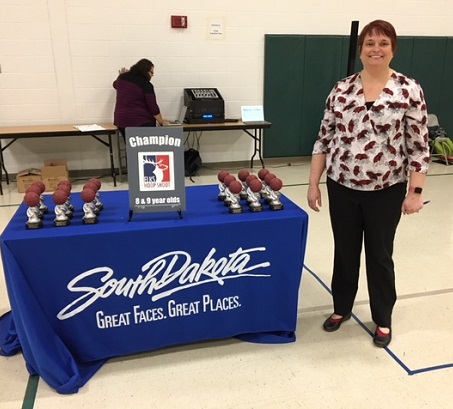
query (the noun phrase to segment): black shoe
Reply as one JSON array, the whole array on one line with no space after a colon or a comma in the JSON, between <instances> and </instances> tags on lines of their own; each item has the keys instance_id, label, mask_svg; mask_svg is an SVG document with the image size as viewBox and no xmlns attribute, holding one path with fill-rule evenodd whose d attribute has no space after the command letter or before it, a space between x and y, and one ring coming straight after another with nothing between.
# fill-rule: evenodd
<instances>
[{"instance_id":1,"label":"black shoe","mask_svg":"<svg viewBox=\"0 0 453 409\"><path fill-rule=\"evenodd\" d=\"M376 346L382 348L387 347L390 343L392 339L392 333L391 328L389 333L385 334L378 329L378 327L377 326L373 337L373 341Z\"/></svg>"},{"instance_id":2,"label":"black shoe","mask_svg":"<svg viewBox=\"0 0 453 409\"><path fill-rule=\"evenodd\" d=\"M348 314L344 316L341 318L336 319L332 318L332 314L323 324L323 329L328 332L333 332L339 329L342 323L350 319L352 314L348 312Z\"/></svg>"}]
</instances>

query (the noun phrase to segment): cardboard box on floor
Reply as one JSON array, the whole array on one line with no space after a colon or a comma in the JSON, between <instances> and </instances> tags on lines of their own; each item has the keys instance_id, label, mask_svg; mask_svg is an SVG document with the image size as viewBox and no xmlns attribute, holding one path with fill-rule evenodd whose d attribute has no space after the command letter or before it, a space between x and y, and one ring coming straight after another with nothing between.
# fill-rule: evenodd
<instances>
[{"instance_id":1,"label":"cardboard box on floor","mask_svg":"<svg viewBox=\"0 0 453 409\"><path fill-rule=\"evenodd\" d=\"M57 186L60 181L64 180L68 180L68 175L67 160L45 160L43 168L41 170L41 176L42 180L46 187L46 192L52 191L51 192L55 191Z\"/></svg>"},{"instance_id":2,"label":"cardboard box on floor","mask_svg":"<svg viewBox=\"0 0 453 409\"><path fill-rule=\"evenodd\" d=\"M17 188L19 193L24 193L28 187L32 185L36 181L41 181L42 177L41 170L34 168L30 168L19 171L16 176Z\"/></svg>"}]
</instances>

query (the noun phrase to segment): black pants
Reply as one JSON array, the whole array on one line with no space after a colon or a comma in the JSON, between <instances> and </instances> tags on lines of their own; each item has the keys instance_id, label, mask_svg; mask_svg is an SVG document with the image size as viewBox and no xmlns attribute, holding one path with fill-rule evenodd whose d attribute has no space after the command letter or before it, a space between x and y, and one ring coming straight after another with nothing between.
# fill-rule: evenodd
<instances>
[{"instance_id":1,"label":"black pants","mask_svg":"<svg viewBox=\"0 0 453 409\"><path fill-rule=\"evenodd\" d=\"M334 308L335 313L343 316L349 313L352 309L358 288L362 243L364 243L365 251L367 281L372 319L379 327L390 327L393 308L397 297L396 292L393 253L394 239L397 227L401 217L401 209L406 193L407 183L397 184L385 189L374 191L362 191L346 188L327 177L327 185L329 197L330 214L335 246L332 285Z\"/></svg>"}]
</instances>

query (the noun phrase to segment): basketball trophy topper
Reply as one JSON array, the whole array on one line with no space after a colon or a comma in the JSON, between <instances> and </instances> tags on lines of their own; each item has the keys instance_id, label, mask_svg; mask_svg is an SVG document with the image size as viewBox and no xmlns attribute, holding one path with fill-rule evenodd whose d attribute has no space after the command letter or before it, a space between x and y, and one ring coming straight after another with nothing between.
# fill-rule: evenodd
<instances>
[{"instance_id":1,"label":"basketball trophy topper","mask_svg":"<svg viewBox=\"0 0 453 409\"><path fill-rule=\"evenodd\" d=\"M71 189L67 185L61 184L63 185L59 185L54 193L57 191L62 191L65 193L66 197L66 201L61 206L61 210L63 210L65 214L69 219L73 219L74 210L73 212L74 207L71 205L70 200Z\"/></svg>"},{"instance_id":2,"label":"basketball trophy topper","mask_svg":"<svg viewBox=\"0 0 453 409\"><path fill-rule=\"evenodd\" d=\"M40 200L40 196L35 192L31 191L26 193L24 197L24 202L29 206L27 210L28 222L27 220L26 227L28 229L37 229L42 227L43 223L40 217L39 206Z\"/></svg>"},{"instance_id":3,"label":"basketball trophy topper","mask_svg":"<svg viewBox=\"0 0 453 409\"><path fill-rule=\"evenodd\" d=\"M242 183L237 180L232 180L228 185L225 191L227 195L229 204L229 212L233 214L238 214L244 212L239 202L240 198L240 194L243 187Z\"/></svg>"},{"instance_id":4,"label":"basketball trophy topper","mask_svg":"<svg viewBox=\"0 0 453 409\"><path fill-rule=\"evenodd\" d=\"M93 212L98 216L103 208L102 202L101 204L99 200L100 205L97 205L98 201L97 199L98 197L98 184L92 181L89 181L84 185L83 190L87 189L91 189L95 192L95 196L93 200L92 199L91 204L93 208Z\"/></svg>"},{"instance_id":5,"label":"basketball trophy topper","mask_svg":"<svg viewBox=\"0 0 453 409\"><path fill-rule=\"evenodd\" d=\"M35 206L36 208L37 215L42 219L44 215L40 208L41 198L41 189L36 185L31 185L26 189L25 194L26 195L29 193L36 193L38 196L40 200L38 204L38 205Z\"/></svg>"},{"instance_id":6,"label":"basketball trophy topper","mask_svg":"<svg viewBox=\"0 0 453 409\"><path fill-rule=\"evenodd\" d=\"M246 193L247 191L247 201L251 212L260 212L264 209L260 201L260 193L262 189L262 183L257 177L248 179L247 188Z\"/></svg>"},{"instance_id":7,"label":"basketball trophy topper","mask_svg":"<svg viewBox=\"0 0 453 409\"><path fill-rule=\"evenodd\" d=\"M72 188L72 184L67 180L63 180L57 183L57 189L58 191L61 187L61 190L65 190L68 194L68 196L67 200L65 204L67 208L67 215L71 218L75 210L74 207L71 202L71 196L70 198Z\"/></svg>"},{"instance_id":8,"label":"basketball trophy topper","mask_svg":"<svg viewBox=\"0 0 453 409\"><path fill-rule=\"evenodd\" d=\"M96 193L94 203L96 207L99 211L102 211L104 208L103 204L100 199L100 195L99 191L101 187L101 182L100 180L96 178L93 178L89 180L88 183L94 184L96 187L95 191Z\"/></svg>"},{"instance_id":9,"label":"basketball trophy topper","mask_svg":"<svg viewBox=\"0 0 453 409\"><path fill-rule=\"evenodd\" d=\"M68 198L67 193L63 190L58 189L53 193L52 197L55 204L54 212L56 216L54 220L54 224L56 227L69 226L70 222L69 218L66 213L67 212L67 208L65 204Z\"/></svg>"},{"instance_id":10,"label":"basketball trophy topper","mask_svg":"<svg viewBox=\"0 0 453 409\"><path fill-rule=\"evenodd\" d=\"M274 177L269 181L268 188L269 196L270 202L269 200L269 205L272 210L281 210L283 209L283 205L280 200L281 195L279 191L283 187L283 183L280 178Z\"/></svg>"},{"instance_id":11,"label":"basketball trophy topper","mask_svg":"<svg viewBox=\"0 0 453 409\"><path fill-rule=\"evenodd\" d=\"M224 205L228 207L230 206L232 197L228 187L231 182L236 180L235 176L231 174L229 174L224 177L223 181L225 188L225 192Z\"/></svg>"},{"instance_id":12,"label":"basketball trophy topper","mask_svg":"<svg viewBox=\"0 0 453 409\"><path fill-rule=\"evenodd\" d=\"M44 193L46 188L44 183L41 181L36 181L34 182L33 182L32 186L36 186L40 191L40 200L39 209L40 211L43 215L48 213L48 207L46 206L43 194Z\"/></svg>"},{"instance_id":13,"label":"basketball trophy topper","mask_svg":"<svg viewBox=\"0 0 453 409\"><path fill-rule=\"evenodd\" d=\"M224 183L224 179L228 174L229 176L229 172L225 170L218 172L218 179L220 183L219 184L219 189L218 200L223 201L225 200L226 196L225 189L226 187Z\"/></svg>"},{"instance_id":14,"label":"basketball trophy topper","mask_svg":"<svg viewBox=\"0 0 453 409\"><path fill-rule=\"evenodd\" d=\"M247 189L247 185L246 181L250 174L249 170L243 169L238 172L238 177L242 184L243 185L242 190L240 193L240 198L244 200L247 199L248 196L246 191Z\"/></svg>"},{"instance_id":15,"label":"basketball trophy topper","mask_svg":"<svg viewBox=\"0 0 453 409\"><path fill-rule=\"evenodd\" d=\"M85 187L81 193L81 199L85 202L83 206L84 215L82 219L84 224L96 224L98 221L97 213L99 213L99 211L96 207L94 202L96 194L95 190L89 187Z\"/></svg>"}]
</instances>

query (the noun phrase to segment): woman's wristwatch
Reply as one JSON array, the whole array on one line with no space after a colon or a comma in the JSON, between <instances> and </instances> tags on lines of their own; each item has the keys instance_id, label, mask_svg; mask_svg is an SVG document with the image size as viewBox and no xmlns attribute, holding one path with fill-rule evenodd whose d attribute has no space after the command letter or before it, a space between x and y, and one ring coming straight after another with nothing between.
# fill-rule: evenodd
<instances>
[{"instance_id":1,"label":"woman's wristwatch","mask_svg":"<svg viewBox=\"0 0 453 409\"><path fill-rule=\"evenodd\" d=\"M423 190L421 187L409 187L409 192L412 193L421 194Z\"/></svg>"}]
</instances>

